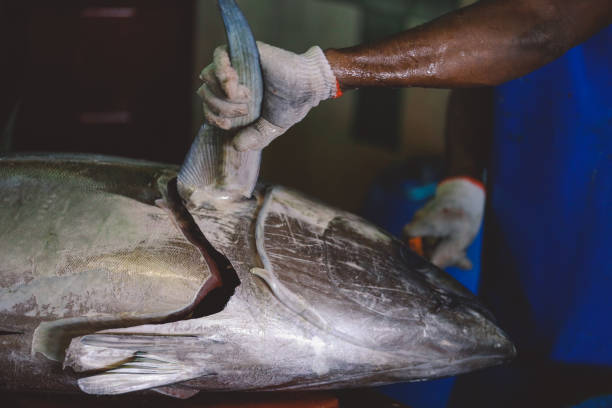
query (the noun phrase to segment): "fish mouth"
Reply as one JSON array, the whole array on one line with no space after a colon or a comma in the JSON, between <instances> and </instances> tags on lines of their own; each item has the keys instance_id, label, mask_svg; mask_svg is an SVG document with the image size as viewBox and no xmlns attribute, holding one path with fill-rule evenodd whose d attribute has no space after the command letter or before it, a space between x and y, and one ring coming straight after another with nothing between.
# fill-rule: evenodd
<instances>
[{"instance_id":1,"label":"fish mouth","mask_svg":"<svg viewBox=\"0 0 612 408\"><path fill-rule=\"evenodd\" d=\"M489 368L507 363L514 359L517 354L516 348L507 336L500 331L505 337L495 339L491 338L467 342L465 338L443 341L432 341L427 344L420 357L420 361L403 364L401 368L395 369L393 375L396 381L410 381L448 377Z\"/></svg>"},{"instance_id":2,"label":"fish mouth","mask_svg":"<svg viewBox=\"0 0 612 408\"><path fill-rule=\"evenodd\" d=\"M505 352L486 355L477 355L465 358L456 362L457 371L456 374L460 374L490 368L508 363L514 359L517 354L516 349L512 344L512 349Z\"/></svg>"},{"instance_id":3,"label":"fish mouth","mask_svg":"<svg viewBox=\"0 0 612 408\"><path fill-rule=\"evenodd\" d=\"M517 353L516 348L512 344L511 349L503 352L470 356L457 360L452 361L450 364L451 368L448 372L441 375L443 377L461 374L494 367L508 363L514 359Z\"/></svg>"},{"instance_id":4,"label":"fish mouth","mask_svg":"<svg viewBox=\"0 0 612 408\"><path fill-rule=\"evenodd\" d=\"M468 363L471 361L476 365L480 365L484 368L502 364L509 362L517 356L517 349L513 342L506 336L505 337L491 346L484 346L490 350L483 350L482 354L476 354L463 360L464 363Z\"/></svg>"},{"instance_id":5,"label":"fish mouth","mask_svg":"<svg viewBox=\"0 0 612 408\"><path fill-rule=\"evenodd\" d=\"M459 354L460 358L452 362L451 365L456 367L460 372L464 372L482 369L510 362L517 356L517 348L506 333L487 317L478 314L471 310L471 314L480 316L480 319L472 327L467 330L471 339L469 340L464 337L456 339L457 343L463 344L463 349ZM466 330L462 330L461 333L466 333Z\"/></svg>"},{"instance_id":6,"label":"fish mouth","mask_svg":"<svg viewBox=\"0 0 612 408\"><path fill-rule=\"evenodd\" d=\"M517 348L506 333L489 317L490 313L479 312L482 307L474 308L473 304L478 301L474 299L469 302L460 301L429 316L424 322L427 330L416 350L407 348L404 352L407 356L416 352L420 361L411 371L407 367L404 373L413 378L436 378L450 376L487 368L507 363L517 356Z\"/></svg>"},{"instance_id":7,"label":"fish mouth","mask_svg":"<svg viewBox=\"0 0 612 408\"><path fill-rule=\"evenodd\" d=\"M499 350L498 357L503 359L503 361L509 361L515 358L519 354L515 345L504 332L505 338L505 342L496 344L496 346Z\"/></svg>"}]
</instances>

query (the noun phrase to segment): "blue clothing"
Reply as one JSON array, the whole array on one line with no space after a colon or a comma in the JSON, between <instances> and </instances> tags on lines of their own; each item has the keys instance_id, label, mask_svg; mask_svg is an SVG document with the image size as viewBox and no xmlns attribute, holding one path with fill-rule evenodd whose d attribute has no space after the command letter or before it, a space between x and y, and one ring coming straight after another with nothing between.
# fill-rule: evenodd
<instances>
[{"instance_id":1,"label":"blue clothing","mask_svg":"<svg viewBox=\"0 0 612 408\"><path fill-rule=\"evenodd\" d=\"M363 213L366 218L384 228L397 237L401 237L403 226L412 220L414 213L421 208L434 196L437 184L422 180L391 180L381 179L376 182L369 192L364 207ZM451 377L431 381L396 384L380 387L379 390L389 397L415 408L446 408L456 377ZM468 258L473 262L473 268L467 271L454 267L446 268L446 272L450 274L467 288L476 294L480 272L480 259L482 243L482 228L466 251Z\"/></svg>"},{"instance_id":2,"label":"blue clothing","mask_svg":"<svg viewBox=\"0 0 612 408\"><path fill-rule=\"evenodd\" d=\"M462 376L430 382L391 386L382 390L412 407L468 407L571 406L592 397L612 393L612 223L612 25L548 65L526 76L497 87L495 102L495 131L489 171L481 279L479 294L517 345L519 356L513 364ZM397 225L384 225L391 230L401 228L410 217L409 212L401 213L401 207L414 208L405 202L377 213L395 216ZM590 400L586 406L612 407L610 396ZM397 203L396 193L378 201ZM465 282L473 291L475 282ZM461 272L454 270L454 275L461 278Z\"/></svg>"},{"instance_id":3,"label":"blue clothing","mask_svg":"<svg viewBox=\"0 0 612 408\"><path fill-rule=\"evenodd\" d=\"M538 402L552 406L568 406L588 397L612 392L612 191L612 25L583 44L572 49L559 59L524 77L497 87L495 103L495 130L490 169L480 294L517 345L519 357L514 364L459 379L452 399L454 406L522 406Z\"/></svg>"}]
</instances>

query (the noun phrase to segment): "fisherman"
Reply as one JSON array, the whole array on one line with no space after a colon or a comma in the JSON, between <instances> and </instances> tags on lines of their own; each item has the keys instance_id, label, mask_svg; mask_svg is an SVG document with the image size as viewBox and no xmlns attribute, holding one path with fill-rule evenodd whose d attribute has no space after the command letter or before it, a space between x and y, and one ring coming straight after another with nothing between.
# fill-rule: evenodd
<instances>
[{"instance_id":1,"label":"fisherman","mask_svg":"<svg viewBox=\"0 0 612 408\"><path fill-rule=\"evenodd\" d=\"M496 86L492 100L495 120L492 133L483 132L470 98L486 97L487 90L454 91L450 109L472 107L470 115L477 118L458 128L449 146L464 157L454 156L451 177L440 183L435 197L404 230L408 236L435 236L443 239L432 254L432 261L442 267L449 265L470 266L464 252L480 228L487 195L487 212L481 294L518 345L520 359L513 365L461 378L452 399L457 406L492 406L530 406L536 402L560 406L612 391L612 326L609 315L612 310L612 262L609 255L612 216L612 0L490 0L451 12L433 21L375 43L324 51L315 46L300 55L259 42L265 86L261 119L238 132L233 145L239 150L262 149L298 122L323 100L340 97L344 91L369 86L461 88ZM204 84L198 92L203 97L205 117L209 122L227 130L246 112L247 91L239 84L224 47L216 49L213 63L201 71ZM486 194L482 179L483 159L490 150Z\"/></svg>"}]
</instances>

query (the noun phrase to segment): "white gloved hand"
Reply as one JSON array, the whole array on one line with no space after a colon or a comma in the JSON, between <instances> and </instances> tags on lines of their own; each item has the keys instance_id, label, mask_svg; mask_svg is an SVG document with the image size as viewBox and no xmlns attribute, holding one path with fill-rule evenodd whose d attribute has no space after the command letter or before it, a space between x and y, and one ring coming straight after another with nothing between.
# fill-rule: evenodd
<instances>
[{"instance_id":1,"label":"white gloved hand","mask_svg":"<svg viewBox=\"0 0 612 408\"><path fill-rule=\"evenodd\" d=\"M465 252L479 231L483 216L485 200L485 192L480 182L467 178L451 178L440 183L436 190L435 197L416 213L412 221L404 227L404 236L409 237L436 237L442 239L434 249L431 256L431 262L442 268L455 265L463 269L471 269L472 265Z\"/></svg>"},{"instance_id":2,"label":"white gloved hand","mask_svg":"<svg viewBox=\"0 0 612 408\"><path fill-rule=\"evenodd\" d=\"M241 151L262 149L277 137L286 132L289 128L303 119L309 111L323 100L336 97L338 92L336 79L322 50L316 45L300 55L259 42L258 46L264 82L264 93L261 117L254 123L239 132L233 142L235 148ZM226 46L221 46L214 51L213 63L203 70L199 77L205 82L197 93L202 97L205 117L209 123L226 130L235 127L236 118L246 115L249 92L244 86L240 85L236 71L232 68Z\"/></svg>"}]
</instances>

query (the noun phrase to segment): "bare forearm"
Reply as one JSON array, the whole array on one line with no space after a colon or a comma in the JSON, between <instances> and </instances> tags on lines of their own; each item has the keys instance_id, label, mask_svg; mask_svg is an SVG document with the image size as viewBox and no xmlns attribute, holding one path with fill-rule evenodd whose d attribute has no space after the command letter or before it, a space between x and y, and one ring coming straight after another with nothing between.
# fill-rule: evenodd
<instances>
[{"instance_id":1,"label":"bare forearm","mask_svg":"<svg viewBox=\"0 0 612 408\"><path fill-rule=\"evenodd\" d=\"M453 12L422 26L403 32L379 42L343 49L331 49L326 51L326 55L342 88L347 89L366 86L389 86L462 87L480 85L495 85L521 76L553 60L612 22L612 0L496 0L479 3Z\"/></svg>"}]
</instances>

